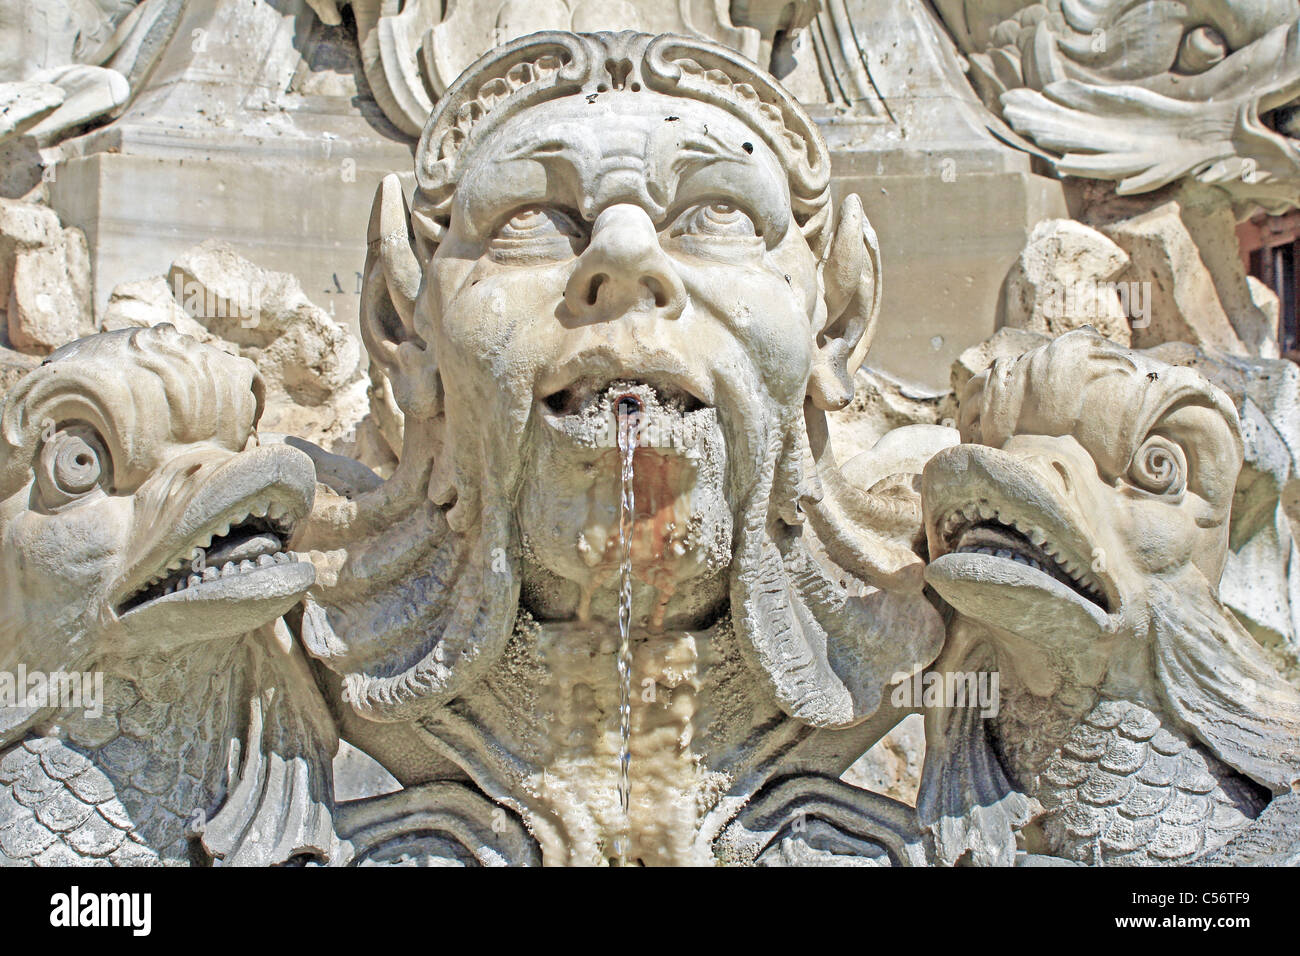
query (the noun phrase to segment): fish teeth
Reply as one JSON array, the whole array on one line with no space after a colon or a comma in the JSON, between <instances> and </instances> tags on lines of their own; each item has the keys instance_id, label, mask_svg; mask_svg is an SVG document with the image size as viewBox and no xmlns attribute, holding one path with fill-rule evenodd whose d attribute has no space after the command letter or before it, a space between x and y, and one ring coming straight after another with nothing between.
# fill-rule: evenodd
<instances>
[{"instance_id":1,"label":"fish teeth","mask_svg":"<svg viewBox=\"0 0 1300 956\"><path fill-rule=\"evenodd\" d=\"M266 567L274 564L274 558L269 554L262 554L257 557L256 562L258 567Z\"/></svg>"},{"instance_id":2,"label":"fish teeth","mask_svg":"<svg viewBox=\"0 0 1300 956\"><path fill-rule=\"evenodd\" d=\"M235 573L237 569L233 562L226 562L222 567L220 572L223 576L229 574Z\"/></svg>"},{"instance_id":3,"label":"fish teeth","mask_svg":"<svg viewBox=\"0 0 1300 956\"><path fill-rule=\"evenodd\" d=\"M268 512L269 504L266 502L259 502L252 507L251 512L253 516L260 517L266 517Z\"/></svg>"},{"instance_id":4,"label":"fish teeth","mask_svg":"<svg viewBox=\"0 0 1300 956\"><path fill-rule=\"evenodd\" d=\"M273 559L276 564L281 564L288 563L290 559L288 555L282 551L274 554Z\"/></svg>"},{"instance_id":5,"label":"fish teeth","mask_svg":"<svg viewBox=\"0 0 1300 956\"><path fill-rule=\"evenodd\" d=\"M186 579L186 586L192 587L202 583L202 577L196 573L192 573Z\"/></svg>"}]
</instances>

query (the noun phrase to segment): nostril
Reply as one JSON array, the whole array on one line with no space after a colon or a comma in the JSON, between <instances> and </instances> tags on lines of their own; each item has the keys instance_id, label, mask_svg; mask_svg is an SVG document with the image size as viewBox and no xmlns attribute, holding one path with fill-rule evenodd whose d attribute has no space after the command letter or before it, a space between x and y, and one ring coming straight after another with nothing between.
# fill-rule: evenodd
<instances>
[{"instance_id":1,"label":"nostril","mask_svg":"<svg viewBox=\"0 0 1300 956\"><path fill-rule=\"evenodd\" d=\"M556 414L566 414L576 409L576 393L574 389L566 388L552 394L543 400L549 410Z\"/></svg>"},{"instance_id":2,"label":"nostril","mask_svg":"<svg viewBox=\"0 0 1300 956\"><path fill-rule=\"evenodd\" d=\"M607 276L603 274L597 274L591 281L589 287L587 300L588 304L594 306L597 302L600 288L607 280Z\"/></svg>"},{"instance_id":3,"label":"nostril","mask_svg":"<svg viewBox=\"0 0 1300 956\"><path fill-rule=\"evenodd\" d=\"M1059 461L1053 459L1052 464L1054 469L1060 477L1064 487L1067 492L1071 489L1071 485L1068 472L1065 466Z\"/></svg>"},{"instance_id":4,"label":"nostril","mask_svg":"<svg viewBox=\"0 0 1300 956\"><path fill-rule=\"evenodd\" d=\"M668 303L668 296L662 283L652 277L648 277L643 281L651 293L656 307L661 308L665 307Z\"/></svg>"}]
</instances>

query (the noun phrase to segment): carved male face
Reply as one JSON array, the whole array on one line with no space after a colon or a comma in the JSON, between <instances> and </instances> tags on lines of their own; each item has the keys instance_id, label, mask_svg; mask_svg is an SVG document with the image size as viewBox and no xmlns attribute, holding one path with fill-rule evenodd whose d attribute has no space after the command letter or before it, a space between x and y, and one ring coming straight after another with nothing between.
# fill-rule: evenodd
<instances>
[{"instance_id":1,"label":"carved male face","mask_svg":"<svg viewBox=\"0 0 1300 956\"><path fill-rule=\"evenodd\" d=\"M381 581L373 567L327 599L336 606L358 597L364 609L330 616L331 644L319 652L346 674L359 711L392 717L451 698L502 654L521 605L537 619L613 622L619 611L621 438L632 454L632 624L652 628L703 627L729 606L745 654L783 708L819 725L846 725L878 706L876 683L837 672L833 661L862 661L863 633L892 638L885 617L854 621L827 597L829 584L798 531L801 502L829 528L846 512L821 508L812 462L828 460L808 423L848 403L879 307L879 249L853 195L831 215L829 156L810 118L769 76L718 45L670 36L537 34L498 49L467 71L441 100L416 149L416 192L409 208L396 175L384 179L372 215L361 317L368 352L389 378L407 425L393 493L414 498L409 539L429 556L405 555ZM867 580L877 574L890 585L920 561L875 537L867 547L842 549ZM398 567L428 567L429 600L404 598ZM399 599L409 610L391 618L371 608ZM908 617L906 634L938 634ZM388 524L365 547L381 553Z\"/></svg>"},{"instance_id":2,"label":"carved male face","mask_svg":"<svg viewBox=\"0 0 1300 956\"><path fill-rule=\"evenodd\" d=\"M585 615L592 592L615 582L619 488L617 400L631 396L640 412L635 488L640 529L633 540L633 568L655 589L653 618L698 615L722 599L736 510L757 491L761 476L795 440L781 431L802 427L802 407L818 349L815 336L820 294L816 261L792 214L786 169L753 129L720 109L646 90L562 98L516 115L471 148L453 203L449 230L432 261L417 314L417 330L437 354L451 433L483 445L486 461L522 468L518 510L525 550L525 587L549 596L542 614Z\"/></svg>"}]
</instances>

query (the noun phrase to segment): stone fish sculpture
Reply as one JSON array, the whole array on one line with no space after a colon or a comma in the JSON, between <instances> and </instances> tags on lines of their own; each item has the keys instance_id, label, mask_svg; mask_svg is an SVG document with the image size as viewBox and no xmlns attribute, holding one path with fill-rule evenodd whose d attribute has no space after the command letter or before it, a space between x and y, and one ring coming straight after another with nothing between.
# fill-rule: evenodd
<instances>
[{"instance_id":1,"label":"stone fish sculpture","mask_svg":"<svg viewBox=\"0 0 1300 956\"><path fill-rule=\"evenodd\" d=\"M988 105L1017 131L1048 152L1062 174L1117 181L1120 194L1146 192L1183 177L1222 188L1239 203L1280 211L1294 205L1300 173L1295 101L1300 92L1300 12L1290 0L1178 0L1161 3L1134 3L1127 0L997 0L936 0L935 8L970 63L970 78Z\"/></svg>"},{"instance_id":2,"label":"stone fish sculpture","mask_svg":"<svg viewBox=\"0 0 1300 956\"><path fill-rule=\"evenodd\" d=\"M392 721L411 726L428 755L398 776L409 784L437 777L439 760L526 821L548 863L712 863L715 838L756 791L782 774L803 773L801 785L783 790L800 807L825 800L839 829L871 842L879 799L833 779L899 718L882 699L892 674L911 674L938 654L942 625L920 592L919 501L909 488L867 493L842 481L829 444L824 412L847 405L877 318L880 271L875 239L855 197L830 205L828 153L800 106L758 68L720 45L668 36L554 34L509 43L479 60L442 96L420 139L410 208L392 176L376 196L362 304L362 333L406 420L403 448L392 479L355 499L322 499L302 541L327 566L303 621L307 649L338 674L352 709L373 723L360 743L382 761ZM641 412L632 479L639 514L631 537L631 806L620 812L617 667L619 479L618 408L628 402ZM740 863L758 856L768 838L732 832L728 852ZM784 828L796 811L765 805L763 833ZM896 858L912 837L885 833Z\"/></svg>"},{"instance_id":3,"label":"stone fish sculpture","mask_svg":"<svg viewBox=\"0 0 1300 956\"><path fill-rule=\"evenodd\" d=\"M1173 367L1079 329L1012 361L1002 360L969 383L962 404L962 444L935 455L924 471L923 496L931 558L926 579L956 613L936 672L958 674L996 669L1001 677L1002 703L997 716L983 721L972 707L934 707L926 715L927 752L917 809L941 863L1009 864L1018 850L1089 864L1171 864L1212 861L1239 839L1255 846L1235 862L1296 850L1294 828L1277 830L1262 812L1292 805L1300 768L1300 693L1276 674L1255 642L1216 596L1226 552L1231 503L1243 452L1237 417L1229 398L1192 369Z\"/></svg>"},{"instance_id":4,"label":"stone fish sculpture","mask_svg":"<svg viewBox=\"0 0 1300 956\"><path fill-rule=\"evenodd\" d=\"M6 864L269 864L327 857L332 845L330 760L337 746L334 725L302 656L279 617L300 599L315 578L312 566L284 548L293 528L310 510L316 484L310 458L290 447L258 444L255 429L262 404L262 386L253 364L161 327L95 335L63 347L8 392L0 420L0 670L54 675L95 670L103 674L103 698L93 710L50 698L0 710L0 861Z\"/></svg>"}]
</instances>

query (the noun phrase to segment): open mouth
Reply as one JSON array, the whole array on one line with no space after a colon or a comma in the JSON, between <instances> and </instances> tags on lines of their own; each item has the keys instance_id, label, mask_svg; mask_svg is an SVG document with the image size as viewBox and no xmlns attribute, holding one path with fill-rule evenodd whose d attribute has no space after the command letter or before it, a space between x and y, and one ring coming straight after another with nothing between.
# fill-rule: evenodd
<instances>
[{"instance_id":1,"label":"open mouth","mask_svg":"<svg viewBox=\"0 0 1300 956\"><path fill-rule=\"evenodd\" d=\"M540 418L548 427L549 434L560 435L573 446L596 451L616 447L628 427L632 429L637 447L681 451L702 447L708 435L718 429L717 410L701 399L697 392L671 380L621 379L598 381L583 379L546 395L538 401Z\"/></svg>"},{"instance_id":2,"label":"open mouth","mask_svg":"<svg viewBox=\"0 0 1300 956\"><path fill-rule=\"evenodd\" d=\"M251 581L299 562L299 555L284 548L293 530L293 521L287 510L268 501L213 523L207 530L192 538L191 545L118 605L116 611L119 617L164 600L192 600L207 596L225 595ZM196 550L202 554L202 560L196 560Z\"/></svg>"},{"instance_id":3,"label":"open mouth","mask_svg":"<svg viewBox=\"0 0 1300 956\"><path fill-rule=\"evenodd\" d=\"M1275 131L1292 139L1300 138L1300 105L1294 104L1289 104L1263 113L1261 118L1265 125Z\"/></svg>"},{"instance_id":4,"label":"open mouth","mask_svg":"<svg viewBox=\"0 0 1300 956\"><path fill-rule=\"evenodd\" d=\"M1087 563L1071 554L1062 546L1050 540L1043 531L1026 520L1001 511L984 501L949 513L940 524L940 536L948 553L984 555L994 559L1014 562L1053 579L1109 615L1110 602L1104 587L1088 568Z\"/></svg>"},{"instance_id":5,"label":"open mouth","mask_svg":"<svg viewBox=\"0 0 1300 956\"><path fill-rule=\"evenodd\" d=\"M617 404L620 400L644 390L652 392L656 403L666 410L682 416L709 407L694 391L680 383L668 380L639 379L606 381L581 380L545 395L540 401L552 414L560 416L579 415L591 407L609 402Z\"/></svg>"}]
</instances>

